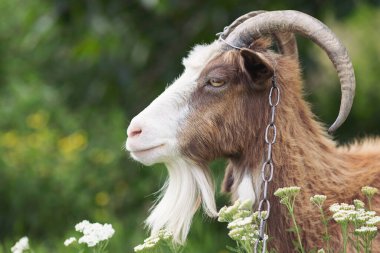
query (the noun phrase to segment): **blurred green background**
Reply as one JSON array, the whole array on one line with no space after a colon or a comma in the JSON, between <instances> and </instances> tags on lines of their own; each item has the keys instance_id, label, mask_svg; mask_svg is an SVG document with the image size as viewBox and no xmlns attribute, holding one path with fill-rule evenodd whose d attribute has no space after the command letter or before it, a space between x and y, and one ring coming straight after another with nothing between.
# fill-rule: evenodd
<instances>
[{"instance_id":1,"label":"blurred green background","mask_svg":"<svg viewBox=\"0 0 380 253\"><path fill-rule=\"evenodd\" d=\"M141 243L146 234L142 224L154 199L153 193L160 189L166 177L166 171L162 164L148 168L131 160L123 148L126 137L125 131L131 118L149 104L183 70L180 62L194 44L214 41L216 33L239 16L251 10L296 9L312 15L322 20L335 31L347 47L354 64L357 80L357 93L353 109L348 121L335 135L337 141L344 144L355 138L380 134L380 1L356 1L290 0L256 1L218 0L209 1L147 0L136 1L128 0L64 0L46 1L0 0L0 244L0 252L9 252L10 247L22 236L27 235L35 252L73 252L63 246L63 240L73 233L75 224L84 219L92 221L112 223L117 231L109 246L110 252L132 252L135 245ZM300 59L304 72L306 96L318 118L326 124L332 123L337 114L340 98L340 91L336 74L324 52L308 41L299 37ZM197 213L185 252L226 252L225 245L230 244L224 224L220 224ZM218 191L223 175L224 160L212 164ZM218 208L227 203L227 197L218 194Z\"/></svg>"}]
</instances>

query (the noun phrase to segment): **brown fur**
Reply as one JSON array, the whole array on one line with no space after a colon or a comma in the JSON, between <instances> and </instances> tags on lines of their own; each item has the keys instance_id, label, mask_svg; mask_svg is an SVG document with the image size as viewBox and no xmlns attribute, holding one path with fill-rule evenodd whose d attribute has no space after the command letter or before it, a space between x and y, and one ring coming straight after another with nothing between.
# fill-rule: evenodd
<instances>
[{"instance_id":1,"label":"brown fur","mask_svg":"<svg viewBox=\"0 0 380 253\"><path fill-rule=\"evenodd\" d=\"M310 204L309 198L317 193L328 196L326 207L334 203L351 203L354 198L364 198L359 194L362 186L369 185L380 188L380 139L369 140L347 147L338 147L325 133L325 129L314 118L309 106L302 97L302 84L298 61L289 57L281 56L263 48L269 45L264 41L257 41L251 45L255 51L260 52L268 61L277 61L276 72L281 93L281 101L277 108L276 124L278 129L277 141L273 150L275 169L274 179L270 186L272 210L268 225L270 236L274 238L270 243L271 247L282 253L294 252L292 242L296 239L286 230L292 226L286 211L273 194L275 189L286 186L300 186L302 190L297 202L296 214L301 228L304 246L308 249L323 247L322 236L322 226L317 209ZM223 187L225 191L235 193L245 170L250 170L254 176L259 175L265 149L264 140L264 132L269 116L268 96L270 84L270 79L253 80L255 75L249 72L240 51L233 50L222 53L210 62L204 69L198 81L198 86L191 99L191 111L179 135L182 151L186 156L203 166L218 157L225 157L229 159ZM337 225L331 222L332 242L336 252L340 248L341 242ZM213 87L208 82L212 77L226 82L222 87ZM378 194L373 203L374 210L380 213L380 199ZM380 235L373 244L373 252L380 252ZM263 89L257 89L258 85Z\"/></svg>"}]
</instances>

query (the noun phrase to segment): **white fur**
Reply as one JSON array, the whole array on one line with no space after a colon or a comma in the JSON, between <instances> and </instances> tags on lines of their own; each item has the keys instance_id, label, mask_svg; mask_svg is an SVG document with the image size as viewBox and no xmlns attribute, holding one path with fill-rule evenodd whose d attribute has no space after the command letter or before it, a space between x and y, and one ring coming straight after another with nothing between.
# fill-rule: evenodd
<instances>
[{"instance_id":1,"label":"white fur","mask_svg":"<svg viewBox=\"0 0 380 253\"><path fill-rule=\"evenodd\" d=\"M255 169L253 175L249 172L252 170L247 170L237 188L237 198L242 201L249 199L254 203L257 201L261 194L262 179L261 178L261 172L259 169Z\"/></svg>"},{"instance_id":2,"label":"white fur","mask_svg":"<svg viewBox=\"0 0 380 253\"><path fill-rule=\"evenodd\" d=\"M248 199L253 201L252 202L254 203L256 199L255 192L253 187L252 176L252 175L247 173L245 174L244 174L243 178L239 185L237 189L238 199L242 201L244 201Z\"/></svg>"},{"instance_id":3,"label":"white fur","mask_svg":"<svg viewBox=\"0 0 380 253\"><path fill-rule=\"evenodd\" d=\"M167 164L169 175L169 179L163 188L160 202L154 208L146 221L151 230L152 234L156 234L161 229L165 229L173 233L174 240L178 243L184 243L190 227L192 218L202 201L205 212L210 216L216 216L216 209L214 197L214 188L207 171L183 160L179 160L176 162Z\"/></svg>"},{"instance_id":4,"label":"white fur","mask_svg":"<svg viewBox=\"0 0 380 253\"><path fill-rule=\"evenodd\" d=\"M212 217L216 215L213 186L207 171L185 160L180 154L177 136L179 129L189 110L189 100L191 93L195 90L198 78L202 69L219 51L220 46L217 41L209 45L197 45L182 62L185 67L183 74L146 108L140 114L133 118L127 131L129 136L126 143L126 148L134 159L146 165L151 165L155 163L165 163L169 172L169 178L162 190L162 194L146 222L153 234L164 228L174 233L174 240L180 243L184 242L188 233L193 215L202 201L205 212ZM137 135L133 135L139 128L142 132Z\"/></svg>"}]
</instances>

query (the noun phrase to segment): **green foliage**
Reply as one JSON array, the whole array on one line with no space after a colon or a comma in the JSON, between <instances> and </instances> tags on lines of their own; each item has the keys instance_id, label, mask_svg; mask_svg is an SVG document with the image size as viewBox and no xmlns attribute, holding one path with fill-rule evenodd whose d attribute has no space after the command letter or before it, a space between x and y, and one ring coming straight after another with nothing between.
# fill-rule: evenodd
<instances>
[{"instance_id":1,"label":"green foliage","mask_svg":"<svg viewBox=\"0 0 380 253\"><path fill-rule=\"evenodd\" d=\"M0 195L0 253L7 252L19 237L29 235L34 252L69 252L63 245L62 238L70 236L70 228L80 220L87 219L94 221L112 223L117 231L110 246L110 252L130 252L145 236L143 222L154 199L151 193L159 190L167 174L161 164L148 169L130 160L123 148L126 128L130 119L160 93L169 82L181 72L180 60L194 43L211 42L223 27L241 14L254 9L298 9L326 21L342 38L352 56L358 80L358 92L352 115L344 128L340 139L366 133L379 133L379 110L380 92L374 92L377 88L379 57L379 1L346 1L343 6L340 1L282 1L181 1L177 0L107 1L75 1L71 0L51 1L1 0L0 5ZM331 66L325 67L323 53L300 40L301 60L306 72L306 80L311 86L314 109L324 122L332 122L337 110L339 91L335 82L336 78ZM224 245L232 244L223 225L207 220L198 212L195 218L185 252L226 252ZM224 163L220 161L213 165L218 185L222 179ZM225 197L218 196L218 205L226 202Z\"/></svg>"}]
</instances>

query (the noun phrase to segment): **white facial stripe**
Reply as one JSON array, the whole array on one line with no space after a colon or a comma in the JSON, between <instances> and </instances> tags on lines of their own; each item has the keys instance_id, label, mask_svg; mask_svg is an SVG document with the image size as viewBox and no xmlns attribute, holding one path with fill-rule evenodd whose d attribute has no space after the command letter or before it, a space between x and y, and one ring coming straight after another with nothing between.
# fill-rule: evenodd
<instances>
[{"instance_id":1,"label":"white facial stripe","mask_svg":"<svg viewBox=\"0 0 380 253\"><path fill-rule=\"evenodd\" d=\"M174 240L179 243L184 243L190 227L192 218L201 202L206 213L210 216L216 216L216 210L213 185L208 172L186 160L180 155L177 134L181 123L188 113L190 97L196 87L196 81L205 65L215 56L219 53L220 46L217 41L212 44L195 47L183 61L185 68L183 74L146 108L132 120L128 129L128 136L126 148L134 159L146 165L162 162L166 164L169 172L169 178L162 190L159 203L156 204L146 222L154 235L161 229L166 229L173 233Z\"/></svg>"},{"instance_id":2,"label":"white facial stripe","mask_svg":"<svg viewBox=\"0 0 380 253\"><path fill-rule=\"evenodd\" d=\"M188 113L189 104L189 99L196 86L196 81L205 65L219 52L219 46L217 42L212 43L214 44L200 46L196 46L183 61L185 68L183 74L146 108L132 120L128 129L129 134L137 129L141 130L141 134L133 136L130 134L126 144L126 149L131 152L131 156L136 160L146 165L150 165L161 162L169 162L178 155L178 142L176 138L179 126ZM150 150L146 153L144 150ZM152 147L160 147L155 149Z\"/></svg>"},{"instance_id":3,"label":"white facial stripe","mask_svg":"<svg viewBox=\"0 0 380 253\"><path fill-rule=\"evenodd\" d=\"M156 234L162 229L172 232L174 241L181 244L185 242L191 223L192 218L202 200L204 209L209 216L216 216L216 209L214 197L214 189L212 183L210 182L208 172L184 160L178 160L178 161L167 165L169 173L169 179L163 188L160 202L155 207L146 221L146 223L151 230L152 234Z\"/></svg>"}]
</instances>

